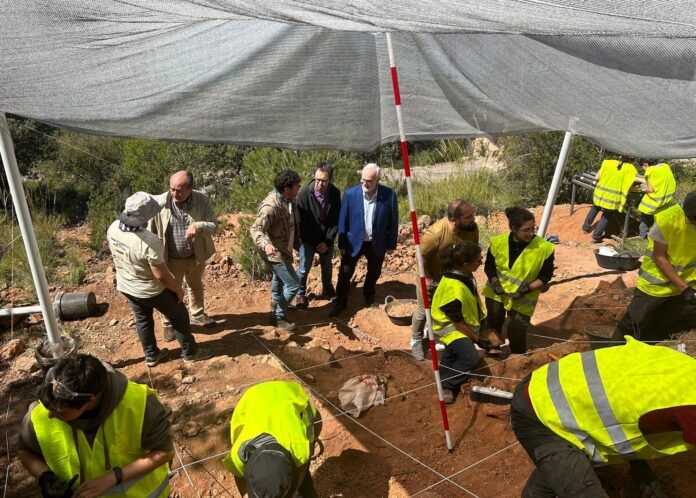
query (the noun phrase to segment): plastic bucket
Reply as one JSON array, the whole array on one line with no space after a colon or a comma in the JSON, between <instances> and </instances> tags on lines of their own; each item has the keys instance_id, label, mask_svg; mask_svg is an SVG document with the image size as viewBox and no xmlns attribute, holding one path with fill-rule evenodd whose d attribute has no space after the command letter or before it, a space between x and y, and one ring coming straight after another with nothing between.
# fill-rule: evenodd
<instances>
[{"instance_id":1,"label":"plastic bucket","mask_svg":"<svg viewBox=\"0 0 696 498\"><path fill-rule=\"evenodd\" d=\"M65 336L61 336L64 347L63 354L58 357L54 357L52 353L52 349L51 345L47 339L42 342L35 350L35 358L38 364L45 374L47 373L50 368L54 366L57 361L61 358L75 353L77 349L77 345L73 338Z\"/></svg>"}]
</instances>

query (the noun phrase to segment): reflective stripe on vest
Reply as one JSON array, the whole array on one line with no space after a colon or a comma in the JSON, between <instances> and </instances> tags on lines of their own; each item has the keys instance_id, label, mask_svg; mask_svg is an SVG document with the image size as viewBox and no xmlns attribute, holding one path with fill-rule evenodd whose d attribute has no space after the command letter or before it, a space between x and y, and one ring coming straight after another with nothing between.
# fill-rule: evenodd
<instances>
[{"instance_id":1,"label":"reflective stripe on vest","mask_svg":"<svg viewBox=\"0 0 696 498\"><path fill-rule=\"evenodd\" d=\"M480 328L480 321L484 317L483 306L477 294L473 294L464 282L448 276L443 276L439 283L432 300L431 313L431 318L433 325L433 333L438 336L443 344L448 345L457 339L466 338L465 334L458 330L440 307L456 300L461 303L463 320L468 327L476 333Z\"/></svg>"},{"instance_id":2,"label":"reflective stripe on vest","mask_svg":"<svg viewBox=\"0 0 696 498\"><path fill-rule=\"evenodd\" d=\"M604 160L600 169L599 179L593 194L593 203L598 206L604 209L623 211L624 206L626 202L628 192L632 185L637 173L634 165L630 163L621 163L616 160ZM622 165L620 170L617 166Z\"/></svg>"},{"instance_id":3,"label":"reflective stripe on vest","mask_svg":"<svg viewBox=\"0 0 696 498\"><path fill-rule=\"evenodd\" d=\"M681 279L696 288L696 249L696 227L688 222L681 206L674 205L655 214L655 222L660 231L667 242L667 259ZM680 291L662 272L655 261L653 251L655 243L653 239L649 238L648 244L639 273L639 277L636 285L638 289L647 294L656 297L666 297L679 295Z\"/></svg>"},{"instance_id":4,"label":"reflective stripe on vest","mask_svg":"<svg viewBox=\"0 0 696 498\"><path fill-rule=\"evenodd\" d=\"M652 215L668 207L673 203L676 187L676 183L669 165L665 163L661 163L647 168L645 172L645 177L651 184L653 191L644 195L638 208L640 212L650 215Z\"/></svg>"},{"instance_id":5,"label":"reflective stripe on vest","mask_svg":"<svg viewBox=\"0 0 696 498\"><path fill-rule=\"evenodd\" d=\"M495 261L497 275L506 294L501 296L495 293L488 282L481 293L486 297L502 303L507 311L513 309L528 316L533 314L540 294L539 290L529 292L514 300L510 299L509 294L514 294L524 282L528 284L537 279L545 260L554 252L553 244L537 236L527 245L515 261L510 269L509 264L509 234L501 234L491 238L490 249Z\"/></svg>"}]
</instances>

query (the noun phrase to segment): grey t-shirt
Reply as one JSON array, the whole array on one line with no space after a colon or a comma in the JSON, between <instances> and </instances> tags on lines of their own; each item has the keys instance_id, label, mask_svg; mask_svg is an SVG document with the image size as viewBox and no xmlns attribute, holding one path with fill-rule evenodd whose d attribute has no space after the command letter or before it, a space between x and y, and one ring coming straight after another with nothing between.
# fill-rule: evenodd
<instances>
[{"instance_id":1,"label":"grey t-shirt","mask_svg":"<svg viewBox=\"0 0 696 498\"><path fill-rule=\"evenodd\" d=\"M173 436L171 428L171 409L163 405L155 394L147 395L141 438L141 447L147 451L173 451ZM89 443L92 444L99 427L113 411L121 400L126 389L128 380L125 375L115 370L107 363L103 363L107 370L107 382L99 408L88 418L80 418L68 424L83 431ZM19 449L39 455L43 455L31 419L31 413L39 401L34 401L30 406L22 421L19 438Z\"/></svg>"},{"instance_id":2,"label":"grey t-shirt","mask_svg":"<svg viewBox=\"0 0 696 498\"><path fill-rule=\"evenodd\" d=\"M668 245L668 243L664 237L657 223L654 223L650 230L648 234L649 237L656 242L660 243L664 245Z\"/></svg>"}]
</instances>

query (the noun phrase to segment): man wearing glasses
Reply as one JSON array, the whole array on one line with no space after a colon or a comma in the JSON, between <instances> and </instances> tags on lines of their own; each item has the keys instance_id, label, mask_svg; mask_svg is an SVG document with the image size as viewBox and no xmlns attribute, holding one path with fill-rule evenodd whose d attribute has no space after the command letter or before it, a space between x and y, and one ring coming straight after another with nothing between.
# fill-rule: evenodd
<instances>
[{"instance_id":1,"label":"man wearing glasses","mask_svg":"<svg viewBox=\"0 0 696 498\"><path fill-rule=\"evenodd\" d=\"M614 341L624 341L624 336L629 335L644 341L662 341L674 332L673 325L686 305L696 305L696 190L687 194L682 205L675 205L655 214L655 222L648 235L649 241L640 270L633 298L626 312L619 321L613 335Z\"/></svg>"},{"instance_id":2,"label":"man wearing glasses","mask_svg":"<svg viewBox=\"0 0 696 498\"><path fill-rule=\"evenodd\" d=\"M390 188L379 185L380 169L375 163L369 163L362 169L361 184L348 188L344 195L339 216L338 231L338 246L341 253L341 259L337 287L337 297L330 316L336 316L346 308L351 279L360 256L365 256L367 263L367 273L363 287L363 294L366 306L372 306L375 302L375 286L380 274L385 255L396 248L398 229L398 207L395 192Z\"/></svg>"},{"instance_id":3,"label":"man wearing glasses","mask_svg":"<svg viewBox=\"0 0 696 498\"><path fill-rule=\"evenodd\" d=\"M129 381L124 375L89 354L63 356L49 371L40 389L39 401L31 404L23 420L19 440L19 458L26 470L37 479L43 497L58 497L91 498L105 495L167 497L169 492L168 463L174 456L173 439L170 420L171 410L160 403L155 392L146 386Z\"/></svg>"},{"instance_id":4,"label":"man wearing glasses","mask_svg":"<svg viewBox=\"0 0 696 498\"><path fill-rule=\"evenodd\" d=\"M302 244L299 251L300 255L300 261L297 273L300 281L300 285L296 298L296 309L307 309L307 280L315 254L319 255L321 272L322 290L321 297L325 299L333 299L336 294L332 281L332 262L334 250L334 243L338 230L338 220L341 202L340 191L332 184L333 168L328 163L322 162L316 168L314 174L314 180L301 190L297 198L297 205L300 216L300 233Z\"/></svg>"}]
</instances>

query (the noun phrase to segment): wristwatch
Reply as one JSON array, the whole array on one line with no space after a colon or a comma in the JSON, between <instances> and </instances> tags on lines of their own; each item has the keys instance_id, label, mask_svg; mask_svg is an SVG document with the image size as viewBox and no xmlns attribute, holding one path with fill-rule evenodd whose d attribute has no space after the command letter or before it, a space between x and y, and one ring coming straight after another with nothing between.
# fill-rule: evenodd
<instances>
[{"instance_id":1,"label":"wristwatch","mask_svg":"<svg viewBox=\"0 0 696 498\"><path fill-rule=\"evenodd\" d=\"M123 479L123 475L122 470L120 467L117 466L112 469L114 473L116 480L116 484L117 486L121 484Z\"/></svg>"}]
</instances>

